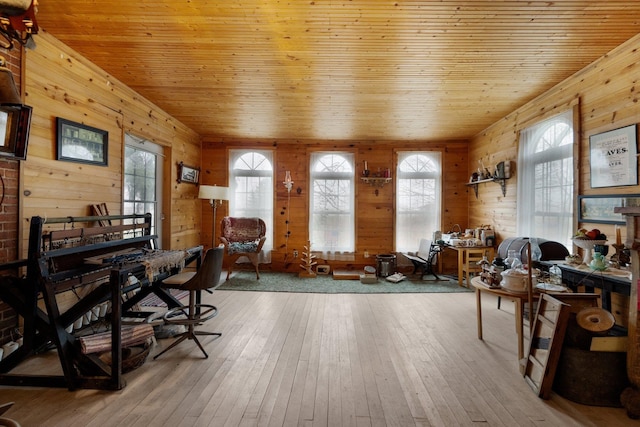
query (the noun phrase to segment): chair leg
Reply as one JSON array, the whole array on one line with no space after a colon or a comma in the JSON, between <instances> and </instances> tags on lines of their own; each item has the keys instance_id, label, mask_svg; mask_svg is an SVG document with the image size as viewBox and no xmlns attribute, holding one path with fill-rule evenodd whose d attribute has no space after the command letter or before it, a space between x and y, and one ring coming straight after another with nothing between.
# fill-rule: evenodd
<instances>
[{"instance_id":1,"label":"chair leg","mask_svg":"<svg viewBox=\"0 0 640 427\"><path fill-rule=\"evenodd\" d=\"M185 333L180 334L178 339L177 339L166 348L162 351L153 357L154 360L158 358L160 356L176 346L188 338L188 332L183 332Z\"/></svg>"},{"instance_id":2,"label":"chair leg","mask_svg":"<svg viewBox=\"0 0 640 427\"><path fill-rule=\"evenodd\" d=\"M219 337L223 334L204 331L196 331L195 326L213 317L217 314L217 307L209 305L195 305L198 298L198 294L195 290L190 290L188 311L183 309L186 307L179 307L168 312L165 316L165 320L170 324L172 317L170 313L174 312L181 312L186 315L186 319L181 321L174 320L174 324L187 324L187 331L176 336L176 340L165 349L152 358L156 359L185 340L193 340L203 353L205 358L208 358L208 355L201 343L197 338L197 335L211 335ZM199 310L204 307L205 311Z\"/></svg>"}]
</instances>

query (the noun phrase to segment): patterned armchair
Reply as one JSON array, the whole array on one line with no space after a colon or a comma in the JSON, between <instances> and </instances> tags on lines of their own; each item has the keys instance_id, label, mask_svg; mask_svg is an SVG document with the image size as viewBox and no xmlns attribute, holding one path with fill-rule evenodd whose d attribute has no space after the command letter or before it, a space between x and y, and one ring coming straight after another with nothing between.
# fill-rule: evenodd
<instances>
[{"instance_id":1,"label":"patterned armchair","mask_svg":"<svg viewBox=\"0 0 640 427\"><path fill-rule=\"evenodd\" d=\"M233 266L240 257L246 256L251 262L254 265L257 279L259 279L259 266L258 257L262 250L263 245L266 239L266 226L263 220L259 218L233 217L228 216L223 218L221 226L222 230L220 240L224 245L228 266L226 279L229 279Z\"/></svg>"}]
</instances>

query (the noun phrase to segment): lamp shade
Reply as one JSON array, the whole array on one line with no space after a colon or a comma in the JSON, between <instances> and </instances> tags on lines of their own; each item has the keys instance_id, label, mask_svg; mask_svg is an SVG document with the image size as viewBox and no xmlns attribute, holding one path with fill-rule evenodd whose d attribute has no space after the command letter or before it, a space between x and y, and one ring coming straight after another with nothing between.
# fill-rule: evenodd
<instances>
[{"instance_id":1,"label":"lamp shade","mask_svg":"<svg viewBox=\"0 0 640 427\"><path fill-rule=\"evenodd\" d=\"M212 186L206 185L201 185L199 189L199 193L198 198L202 199L217 200L229 200L229 187Z\"/></svg>"}]
</instances>

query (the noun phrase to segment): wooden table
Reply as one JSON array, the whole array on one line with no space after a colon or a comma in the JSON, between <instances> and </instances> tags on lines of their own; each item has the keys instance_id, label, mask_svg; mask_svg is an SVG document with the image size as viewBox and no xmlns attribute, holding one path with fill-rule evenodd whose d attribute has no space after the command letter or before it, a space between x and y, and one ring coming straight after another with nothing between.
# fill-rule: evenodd
<instances>
[{"instance_id":1,"label":"wooden table","mask_svg":"<svg viewBox=\"0 0 640 427\"><path fill-rule=\"evenodd\" d=\"M584 286L587 292L593 292L596 288L601 289L601 298L602 308L612 312L612 299L611 294L616 293L625 296L630 296L631 290L631 285L630 272L625 270L610 268L604 271L595 271L584 265L571 265L560 262L555 264L562 270L562 279L565 284L575 292L577 291L579 286Z\"/></svg>"},{"instance_id":2,"label":"wooden table","mask_svg":"<svg viewBox=\"0 0 640 427\"><path fill-rule=\"evenodd\" d=\"M482 316L481 301L481 293L488 293L514 301L515 305L515 323L517 336L518 354L518 360L523 359L524 355L523 330L523 319L524 305L528 300L528 293L516 293L507 291L500 288L491 288L484 284L478 276L471 279L471 286L475 289L477 310L477 327L478 339L483 340Z\"/></svg>"},{"instance_id":3,"label":"wooden table","mask_svg":"<svg viewBox=\"0 0 640 427\"><path fill-rule=\"evenodd\" d=\"M464 273L463 272L463 267L468 255L468 251L472 249L485 249L487 253L487 258L489 262L492 262L494 257L494 248L491 246L446 246L453 250L457 251L457 268L458 282L459 286L463 286ZM466 285L469 286L469 284Z\"/></svg>"}]
</instances>

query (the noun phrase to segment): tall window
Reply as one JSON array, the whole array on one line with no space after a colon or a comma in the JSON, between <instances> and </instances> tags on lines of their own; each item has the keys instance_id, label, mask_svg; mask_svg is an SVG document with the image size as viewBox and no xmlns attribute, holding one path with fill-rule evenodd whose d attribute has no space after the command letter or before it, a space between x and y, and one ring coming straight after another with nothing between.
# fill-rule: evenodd
<instances>
[{"instance_id":1,"label":"tall window","mask_svg":"<svg viewBox=\"0 0 640 427\"><path fill-rule=\"evenodd\" d=\"M231 197L229 203L230 216L241 217L260 217L265 223L267 231L267 236L259 262L264 263L271 263L271 252L273 245L273 156L271 151L245 150L230 150L230 189Z\"/></svg>"},{"instance_id":2,"label":"tall window","mask_svg":"<svg viewBox=\"0 0 640 427\"><path fill-rule=\"evenodd\" d=\"M570 238L573 233L574 180L573 171L573 144L574 140L573 121L573 112L570 110L521 131L518 158L517 223L517 235L543 238L560 242L571 248Z\"/></svg>"},{"instance_id":3,"label":"tall window","mask_svg":"<svg viewBox=\"0 0 640 427\"><path fill-rule=\"evenodd\" d=\"M310 205L310 216L309 233L313 250L329 252L351 252L355 251L354 224L354 177L353 154L347 153L332 153L321 152L311 154L311 185L312 191Z\"/></svg>"},{"instance_id":4,"label":"tall window","mask_svg":"<svg viewBox=\"0 0 640 427\"><path fill-rule=\"evenodd\" d=\"M125 138L123 208L123 214L140 214L151 213L153 222L151 233L158 236L157 243L161 244L161 207L162 195L161 191L162 173L162 163L159 158L163 150L159 145L126 133Z\"/></svg>"},{"instance_id":5,"label":"tall window","mask_svg":"<svg viewBox=\"0 0 640 427\"><path fill-rule=\"evenodd\" d=\"M397 189L396 194L396 233L395 249L400 252L417 251L421 238L431 238L433 232L440 229L441 219L441 152L399 152L396 176Z\"/></svg>"}]
</instances>

